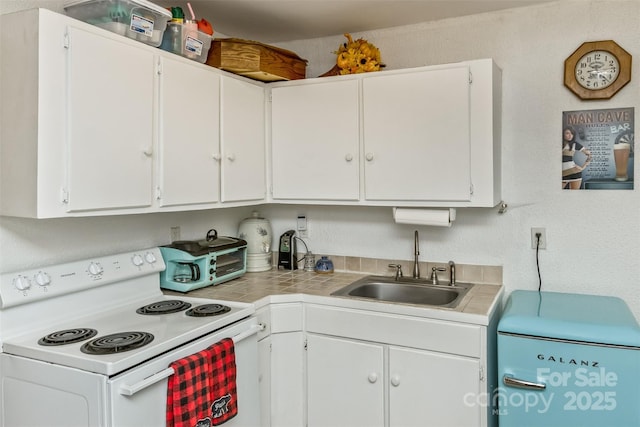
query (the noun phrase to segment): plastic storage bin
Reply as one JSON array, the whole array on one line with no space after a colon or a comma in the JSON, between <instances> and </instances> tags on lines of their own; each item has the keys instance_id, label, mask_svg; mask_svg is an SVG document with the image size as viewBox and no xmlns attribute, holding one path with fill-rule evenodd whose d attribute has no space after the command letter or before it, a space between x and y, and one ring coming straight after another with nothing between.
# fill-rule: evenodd
<instances>
[{"instance_id":1,"label":"plastic storage bin","mask_svg":"<svg viewBox=\"0 0 640 427\"><path fill-rule=\"evenodd\" d=\"M177 54L202 63L206 62L213 37L203 32L191 29L180 23L170 22L164 34L161 49Z\"/></svg>"},{"instance_id":2,"label":"plastic storage bin","mask_svg":"<svg viewBox=\"0 0 640 427\"><path fill-rule=\"evenodd\" d=\"M68 15L72 17L155 47L160 47L167 24L173 17L169 11L146 0L66 0L64 8Z\"/></svg>"}]
</instances>

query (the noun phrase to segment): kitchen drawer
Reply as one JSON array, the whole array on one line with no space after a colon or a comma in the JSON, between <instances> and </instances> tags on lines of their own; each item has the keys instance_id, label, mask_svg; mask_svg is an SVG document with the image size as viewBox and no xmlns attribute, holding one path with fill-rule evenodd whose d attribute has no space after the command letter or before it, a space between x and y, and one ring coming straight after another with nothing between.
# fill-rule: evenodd
<instances>
[{"instance_id":1,"label":"kitchen drawer","mask_svg":"<svg viewBox=\"0 0 640 427\"><path fill-rule=\"evenodd\" d=\"M311 332L355 339L455 354L477 358L481 357L481 347L482 327L474 325L429 319L331 307L308 304L306 308L306 331Z\"/></svg>"},{"instance_id":2,"label":"kitchen drawer","mask_svg":"<svg viewBox=\"0 0 640 427\"><path fill-rule=\"evenodd\" d=\"M301 303L287 303L283 304L271 304L257 310L256 315L258 322L265 325L265 330L258 332L258 339L260 340L272 334L277 333L293 332L302 331L303 312Z\"/></svg>"}]
</instances>

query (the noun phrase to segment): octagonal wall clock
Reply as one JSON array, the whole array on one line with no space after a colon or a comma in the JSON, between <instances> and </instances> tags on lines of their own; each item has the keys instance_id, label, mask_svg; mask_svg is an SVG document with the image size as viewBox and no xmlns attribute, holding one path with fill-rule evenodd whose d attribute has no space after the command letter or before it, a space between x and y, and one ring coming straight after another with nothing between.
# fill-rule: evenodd
<instances>
[{"instance_id":1,"label":"octagonal wall clock","mask_svg":"<svg viewBox=\"0 0 640 427\"><path fill-rule=\"evenodd\" d=\"M585 42L564 61L564 85L580 98L585 100L608 99L612 97L631 80L631 68L632 56L612 40Z\"/></svg>"}]
</instances>

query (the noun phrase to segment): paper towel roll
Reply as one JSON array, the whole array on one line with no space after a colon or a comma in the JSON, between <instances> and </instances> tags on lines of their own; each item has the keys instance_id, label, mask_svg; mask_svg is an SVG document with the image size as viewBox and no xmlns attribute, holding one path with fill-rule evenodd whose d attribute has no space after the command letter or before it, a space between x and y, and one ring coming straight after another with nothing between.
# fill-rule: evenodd
<instances>
[{"instance_id":1,"label":"paper towel roll","mask_svg":"<svg viewBox=\"0 0 640 427\"><path fill-rule=\"evenodd\" d=\"M393 215L396 223L407 224L438 226L450 227L453 220L455 220L456 210L452 208L446 209L431 209L409 208L393 208Z\"/></svg>"}]
</instances>

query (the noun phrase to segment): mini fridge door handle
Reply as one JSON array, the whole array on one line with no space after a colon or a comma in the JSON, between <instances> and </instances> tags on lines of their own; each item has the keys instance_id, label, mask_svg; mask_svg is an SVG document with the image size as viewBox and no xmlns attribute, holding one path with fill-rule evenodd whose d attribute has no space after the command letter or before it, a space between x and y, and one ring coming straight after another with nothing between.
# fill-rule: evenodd
<instances>
[{"instance_id":1,"label":"mini fridge door handle","mask_svg":"<svg viewBox=\"0 0 640 427\"><path fill-rule=\"evenodd\" d=\"M518 379L508 375L503 375L503 384L506 386L520 388L535 390L541 391L546 389L546 384L541 383L537 383Z\"/></svg>"}]
</instances>

